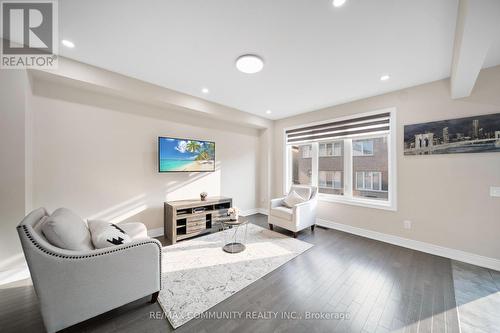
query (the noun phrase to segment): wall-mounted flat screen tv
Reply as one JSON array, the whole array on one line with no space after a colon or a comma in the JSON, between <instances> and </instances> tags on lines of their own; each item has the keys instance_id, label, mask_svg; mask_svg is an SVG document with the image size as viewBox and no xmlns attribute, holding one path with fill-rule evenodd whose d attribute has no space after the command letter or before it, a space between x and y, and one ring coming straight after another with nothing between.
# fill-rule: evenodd
<instances>
[{"instance_id":1,"label":"wall-mounted flat screen tv","mask_svg":"<svg viewBox=\"0 0 500 333\"><path fill-rule=\"evenodd\" d=\"M215 171L215 142L198 140L173 138L167 137L158 137L158 154L159 172L210 172Z\"/></svg>"}]
</instances>

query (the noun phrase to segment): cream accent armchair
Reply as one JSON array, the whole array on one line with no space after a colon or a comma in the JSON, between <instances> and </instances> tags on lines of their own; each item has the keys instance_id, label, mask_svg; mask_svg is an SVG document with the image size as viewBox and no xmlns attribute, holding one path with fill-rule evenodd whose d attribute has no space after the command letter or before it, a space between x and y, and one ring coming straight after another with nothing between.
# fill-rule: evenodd
<instances>
[{"instance_id":1,"label":"cream accent armchair","mask_svg":"<svg viewBox=\"0 0 500 333\"><path fill-rule=\"evenodd\" d=\"M149 238L134 239L130 243L99 249L84 251L74 251L61 249L52 245L47 241L39 228L39 224L48 214L44 208L40 208L30 213L18 226L17 229L32 278L35 291L39 300L43 321L48 332L54 332L103 313L146 296L152 295L152 302L156 302L161 286L161 256L162 250L160 241Z\"/></svg>"},{"instance_id":2,"label":"cream accent armchair","mask_svg":"<svg viewBox=\"0 0 500 333\"><path fill-rule=\"evenodd\" d=\"M305 186L293 185L290 190L295 192L304 198L307 197L307 201L298 204L291 208L286 207L282 204L284 197L271 200L268 218L269 227L272 231L274 225L284 228L293 232L295 238L297 236L297 232L309 227L313 230L316 223L317 193L317 187L313 186Z\"/></svg>"}]
</instances>

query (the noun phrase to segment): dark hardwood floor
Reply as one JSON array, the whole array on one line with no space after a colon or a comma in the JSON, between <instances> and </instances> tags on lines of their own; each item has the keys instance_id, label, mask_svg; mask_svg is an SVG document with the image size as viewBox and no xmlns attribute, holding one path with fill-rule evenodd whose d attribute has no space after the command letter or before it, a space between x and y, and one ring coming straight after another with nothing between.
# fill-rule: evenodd
<instances>
[{"instance_id":1,"label":"dark hardwood floor","mask_svg":"<svg viewBox=\"0 0 500 333\"><path fill-rule=\"evenodd\" d=\"M195 319L178 328L178 332L385 332L393 331L420 332L459 332L453 282L451 260L337 231L317 227L313 232L309 229L299 233L298 238L311 243L315 246L209 310L213 315L236 311L243 312L244 317L253 313L277 312L278 319ZM149 298L144 298L64 330L64 332L168 332L173 330L166 318L162 318L160 305L148 303ZM0 332L40 332L44 331L34 291L29 281L22 281L0 287ZM311 319L305 318L308 312L333 317L337 314L347 314L349 319L321 318ZM267 227L267 217L255 214L251 218L253 223ZM281 315L303 316L299 319L284 320ZM292 236L290 232L276 227L275 231Z\"/></svg>"}]
</instances>

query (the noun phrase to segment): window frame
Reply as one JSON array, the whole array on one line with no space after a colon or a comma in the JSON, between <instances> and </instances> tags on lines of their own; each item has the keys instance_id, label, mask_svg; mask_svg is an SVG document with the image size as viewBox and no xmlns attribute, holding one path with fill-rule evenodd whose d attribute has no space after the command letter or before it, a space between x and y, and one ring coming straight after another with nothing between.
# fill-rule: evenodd
<instances>
[{"instance_id":1,"label":"window frame","mask_svg":"<svg viewBox=\"0 0 500 333\"><path fill-rule=\"evenodd\" d=\"M396 117L396 108L392 107L368 112L354 114L349 116L329 119L322 121L310 123L289 127L283 129L283 156L285 162L283 166L283 194L287 194L290 187L291 179L289 176L291 173L291 155L288 148L294 144L286 144L286 131L299 128L317 125L334 121L340 121L354 119L361 117L385 113L390 113L390 130L388 134L375 134L371 133L362 135L355 135L329 139L307 141L299 144L311 144L312 162L312 184L319 187L319 172L318 168L319 154L319 144L343 140L344 143L343 152L344 161L343 180L344 195L320 193L318 195L319 200L323 202L330 202L364 207L394 211L397 211L397 153L396 140L397 136ZM387 139L388 167L388 199L383 201L369 198L356 197L352 195L353 191L352 187L356 185L356 174L353 175L353 158L352 141L357 140L378 138L385 136ZM380 188L382 185L382 175L380 175ZM359 156L374 156L373 155L356 155Z\"/></svg>"}]
</instances>

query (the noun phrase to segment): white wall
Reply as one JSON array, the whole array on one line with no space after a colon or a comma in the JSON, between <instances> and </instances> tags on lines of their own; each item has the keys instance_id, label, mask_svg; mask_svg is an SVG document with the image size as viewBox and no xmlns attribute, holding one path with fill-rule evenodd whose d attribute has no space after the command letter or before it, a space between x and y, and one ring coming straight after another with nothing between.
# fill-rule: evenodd
<instances>
[{"instance_id":1,"label":"white wall","mask_svg":"<svg viewBox=\"0 0 500 333\"><path fill-rule=\"evenodd\" d=\"M500 153L455 154L424 156L403 156L403 125L500 112L500 66L481 71L472 95L467 98L455 100L450 99L449 80L444 80L316 111L280 120L275 123L274 148L274 169L273 192L275 196L281 195L283 187L283 129L292 126L390 107L397 107L397 125L398 211L394 212L327 202L320 202L318 212L319 218L351 226L420 241L493 258L500 259L500 198L489 197L489 186L500 186ZM403 228L403 220L413 221L413 227L410 231Z\"/></svg>"},{"instance_id":2,"label":"white wall","mask_svg":"<svg viewBox=\"0 0 500 333\"><path fill-rule=\"evenodd\" d=\"M212 196L221 195L234 198L234 206L240 207L243 211L256 208L258 192L259 133L256 129L240 128L236 125L202 118L189 118L189 126L179 111L173 110L161 110L120 98L101 95L97 93L46 82L35 82L35 95L31 98L33 120L33 207L44 206L50 211L63 206L72 209L85 218L101 218L116 221L141 221L150 229L163 227L163 201L198 197L200 192L206 191ZM157 173L157 136L167 136L204 139L216 142L216 171L212 173Z\"/></svg>"}]
</instances>

